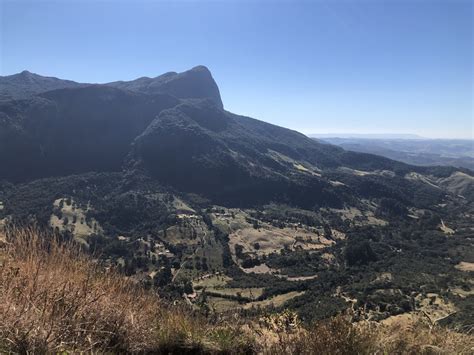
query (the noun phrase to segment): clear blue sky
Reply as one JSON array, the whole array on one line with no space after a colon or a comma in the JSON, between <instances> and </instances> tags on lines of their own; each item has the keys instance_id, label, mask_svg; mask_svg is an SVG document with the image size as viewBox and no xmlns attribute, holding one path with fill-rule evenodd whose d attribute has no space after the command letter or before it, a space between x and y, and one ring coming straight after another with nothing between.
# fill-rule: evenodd
<instances>
[{"instance_id":1,"label":"clear blue sky","mask_svg":"<svg viewBox=\"0 0 474 355\"><path fill-rule=\"evenodd\" d=\"M296 1L102 1L83 0L45 1L1 0L0 75L9 75L23 70L85 82L101 82L132 79L142 76L156 76L167 71L183 71L199 64L209 67L220 88L225 107L233 112L250 116L307 133L357 132L362 133L414 133L430 137L473 137L473 1L448 0Z\"/></svg>"}]
</instances>

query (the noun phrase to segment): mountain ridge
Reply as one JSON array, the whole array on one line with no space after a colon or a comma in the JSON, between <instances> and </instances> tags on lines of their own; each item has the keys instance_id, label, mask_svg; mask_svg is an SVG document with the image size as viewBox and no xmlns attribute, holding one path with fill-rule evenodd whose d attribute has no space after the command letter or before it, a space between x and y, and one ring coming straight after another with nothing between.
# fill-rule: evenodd
<instances>
[{"instance_id":1,"label":"mountain ridge","mask_svg":"<svg viewBox=\"0 0 474 355\"><path fill-rule=\"evenodd\" d=\"M200 65L188 70L180 73L174 72L168 72L153 78L147 77L142 77L128 81L116 81L102 84L94 83L79 83L74 81L61 79L54 77L44 76L30 72L26 70L16 74L5 76L0 76L0 101L19 100L50 91L55 90L69 88L75 88L100 85L114 87L120 89L147 94L169 94L181 99L192 98L211 98L215 104L222 108L223 106L218 87L213 78L211 73L207 67Z\"/></svg>"}]
</instances>

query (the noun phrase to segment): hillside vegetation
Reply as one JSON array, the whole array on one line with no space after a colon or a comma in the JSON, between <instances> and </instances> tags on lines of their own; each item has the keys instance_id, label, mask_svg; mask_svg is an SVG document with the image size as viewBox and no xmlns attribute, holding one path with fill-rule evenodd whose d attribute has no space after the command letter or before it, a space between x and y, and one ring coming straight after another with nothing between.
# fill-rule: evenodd
<instances>
[{"instance_id":1,"label":"hillside vegetation","mask_svg":"<svg viewBox=\"0 0 474 355\"><path fill-rule=\"evenodd\" d=\"M38 353L72 351L105 352L207 353L330 354L435 353L471 353L474 349L474 336L462 334L433 325L417 317L393 320L384 324L373 322L351 323L349 314L306 325L301 324L296 314L288 310L281 313L267 313L245 318L238 313L207 317L180 304L168 304L151 291L147 290L111 269L106 269L90 256L82 253L77 245L34 229L8 230L0 239L0 352L27 353Z\"/></svg>"}]
</instances>

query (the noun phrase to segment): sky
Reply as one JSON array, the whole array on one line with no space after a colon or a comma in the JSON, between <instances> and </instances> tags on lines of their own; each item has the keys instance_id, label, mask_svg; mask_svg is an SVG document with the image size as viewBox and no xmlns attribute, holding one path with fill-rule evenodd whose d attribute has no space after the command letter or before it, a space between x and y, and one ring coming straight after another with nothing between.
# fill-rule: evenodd
<instances>
[{"instance_id":1,"label":"sky","mask_svg":"<svg viewBox=\"0 0 474 355\"><path fill-rule=\"evenodd\" d=\"M435 138L473 138L473 81L473 2L469 0L343 0L286 1L254 0L228 1L70 0L44 1L0 0L0 75L8 75L27 70L40 74L85 82L101 83L118 80L129 80L143 76L153 77L168 71L184 71L198 65L205 65L210 69L220 89L225 108L231 112L246 115L306 133L406 133Z\"/></svg>"}]
</instances>

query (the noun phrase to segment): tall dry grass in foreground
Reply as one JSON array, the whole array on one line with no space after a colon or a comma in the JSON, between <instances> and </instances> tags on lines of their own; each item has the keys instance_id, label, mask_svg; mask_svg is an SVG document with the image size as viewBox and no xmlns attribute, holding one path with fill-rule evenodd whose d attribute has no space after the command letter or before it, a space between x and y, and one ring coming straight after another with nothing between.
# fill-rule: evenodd
<instances>
[{"instance_id":1,"label":"tall dry grass in foreground","mask_svg":"<svg viewBox=\"0 0 474 355\"><path fill-rule=\"evenodd\" d=\"M298 328L286 332L278 331L278 339L265 346L265 354L300 354L305 355L320 354L341 355L364 354L424 354L428 355L441 354L474 354L474 336L456 332L437 326L431 326L422 320L424 318L415 318L413 322L409 322L386 325L374 322L367 322L351 323L348 317L338 316L317 323L307 328ZM285 316L285 312L277 316Z\"/></svg>"},{"instance_id":2,"label":"tall dry grass in foreground","mask_svg":"<svg viewBox=\"0 0 474 355\"><path fill-rule=\"evenodd\" d=\"M0 247L0 352L28 353L79 352L126 352L181 353L344 354L403 354L474 353L474 337L418 323L400 329L397 325L383 326L376 323L361 323L354 325L344 315L306 327L302 326L294 313L287 311L262 318L258 321L240 318L237 314L212 322L184 307L164 304L153 292L145 290L113 271L106 271L72 244L60 242L50 235L29 229L10 231L8 241Z\"/></svg>"},{"instance_id":3,"label":"tall dry grass in foreground","mask_svg":"<svg viewBox=\"0 0 474 355\"><path fill-rule=\"evenodd\" d=\"M71 245L60 243L56 239L32 230L17 230L6 245L2 254L0 273L0 346L16 352L39 352L69 350L99 350L136 351L148 349L154 346L153 342L160 310L159 298L140 289L124 278L112 272L107 273L77 248Z\"/></svg>"}]
</instances>

